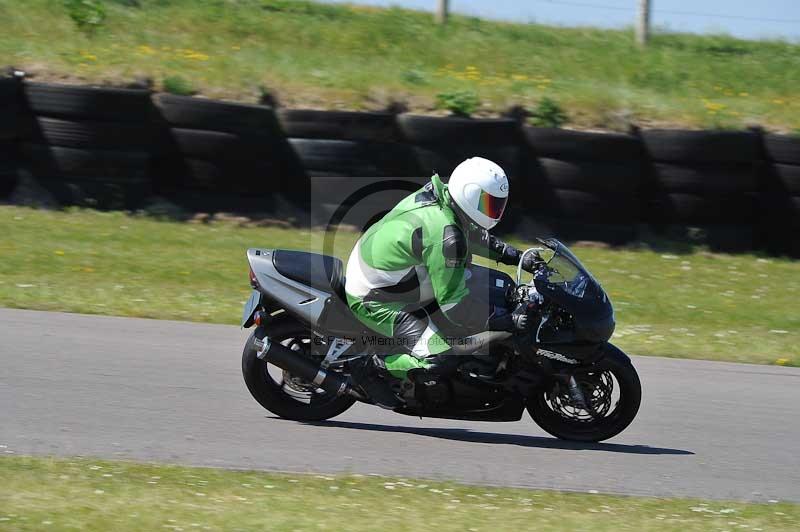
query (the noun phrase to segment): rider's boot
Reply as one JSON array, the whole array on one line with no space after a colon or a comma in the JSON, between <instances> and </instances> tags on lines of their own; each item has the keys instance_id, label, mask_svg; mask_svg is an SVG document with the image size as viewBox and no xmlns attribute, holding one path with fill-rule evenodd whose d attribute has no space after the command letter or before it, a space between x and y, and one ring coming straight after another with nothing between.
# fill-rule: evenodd
<instances>
[{"instance_id":1,"label":"rider's boot","mask_svg":"<svg viewBox=\"0 0 800 532\"><path fill-rule=\"evenodd\" d=\"M392 377L390 376L382 359L375 355L362 358L352 370L351 374L355 382L367 395L375 404L383 408L389 409L393 409L401 405L402 403L392 389L389 381Z\"/></svg>"}]
</instances>

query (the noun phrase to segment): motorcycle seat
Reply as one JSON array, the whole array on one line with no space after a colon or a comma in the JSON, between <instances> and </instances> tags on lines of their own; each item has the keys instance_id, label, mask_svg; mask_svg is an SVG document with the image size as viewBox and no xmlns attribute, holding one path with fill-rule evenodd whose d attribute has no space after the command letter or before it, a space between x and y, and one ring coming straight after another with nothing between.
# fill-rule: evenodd
<instances>
[{"instance_id":1,"label":"motorcycle seat","mask_svg":"<svg viewBox=\"0 0 800 532\"><path fill-rule=\"evenodd\" d=\"M343 262L338 258L320 254L300 251L278 249L273 252L273 264L278 273L290 279L325 292L331 292L339 297L341 301L345 300L344 286L345 282Z\"/></svg>"}]
</instances>

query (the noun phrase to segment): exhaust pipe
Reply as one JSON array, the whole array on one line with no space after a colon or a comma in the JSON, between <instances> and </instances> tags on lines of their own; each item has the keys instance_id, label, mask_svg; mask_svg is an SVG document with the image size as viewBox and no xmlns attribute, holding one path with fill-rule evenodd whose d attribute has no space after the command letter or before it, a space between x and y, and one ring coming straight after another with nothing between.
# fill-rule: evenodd
<instances>
[{"instance_id":1,"label":"exhaust pipe","mask_svg":"<svg viewBox=\"0 0 800 532\"><path fill-rule=\"evenodd\" d=\"M257 351L257 358L264 360L294 375L310 382L328 392L338 395L349 394L361 399L361 394L352 389L347 378L335 372L328 372L309 360L304 358L281 344L266 337L262 340L254 338L254 345Z\"/></svg>"}]
</instances>

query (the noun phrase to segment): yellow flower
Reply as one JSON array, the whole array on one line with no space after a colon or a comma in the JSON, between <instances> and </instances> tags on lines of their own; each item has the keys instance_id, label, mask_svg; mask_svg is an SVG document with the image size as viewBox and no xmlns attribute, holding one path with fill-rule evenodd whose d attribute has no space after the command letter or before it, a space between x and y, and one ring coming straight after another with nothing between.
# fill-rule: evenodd
<instances>
[{"instance_id":1,"label":"yellow flower","mask_svg":"<svg viewBox=\"0 0 800 532\"><path fill-rule=\"evenodd\" d=\"M141 53L147 55L151 55L155 53L154 49L147 45L141 45L137 47L137 50Z\"/></svg>"},{"instance_id":2,"label":"yellow flower","mask_svg":"<svg viewBox=\"0 0 800 532\"><path fill-rule=\"evenodd\" d=\"M528 77L527 75L517 74L512 74L511 77L514 81L524 81L528 79Z\"/></svg>"},{"instance_id":3,"label":"yellow flower","mask_svg":"<svg viewBox=\"0 0 800 532\"><path fill-rule=\"evenodd\" d=\"M775 362L777 365L781 365L782 366L786 365L789 361L787 358L780 358L775 361Z\"/></svg>"},{"instance_id":4,"label":"yellow flower","mask_svg":"<svg viewBox=\"0 0 800 532\"><path fill-rule=\"evenodd\" d=\"M783 105L786 103L785 100L781 99L774 99L773 98L772 103L779 105Z\"/></svg>"},{"instance_id":5,"label":"yellow flower","mask_svg":"<svg viewBox=\"0 0 800 532\"><path fill-rule=\"evenodd\" d=\"M750 96L748 92L741 92L740 91L739 96L744 97Z\"/></svg>"},{"instance_id":6,"label":"yellow flower","mask_svg":"<svg viewBox=\"0 0 800 532\"><path fill-rule=\"evenodd\" d=\"M194 60L205 61L209 59L208 55L200 52L196 52L191 50L186 50L184 54L185 58Z\"/></svg>"},{"instance_id":7,"label":"yellow flower","mask_svg":"<svg viewBox=\"0 0 800 532\"><path fill-rule=\"evenodd\" d=\"M66 253L62 250L55 250L54 253L57 255L62 256Z\"/></svg>"},{"instance_id":8,"label":"yellow flower","mask_svg":"<svg viewBox=\"0 0 800 532\"><path fill-rule=\"evenodd\" d=\"M232 49L237 51L241 49L242 48L238 45L234 45L230 47L232 48Z\"/></svg>"}]
</instances>

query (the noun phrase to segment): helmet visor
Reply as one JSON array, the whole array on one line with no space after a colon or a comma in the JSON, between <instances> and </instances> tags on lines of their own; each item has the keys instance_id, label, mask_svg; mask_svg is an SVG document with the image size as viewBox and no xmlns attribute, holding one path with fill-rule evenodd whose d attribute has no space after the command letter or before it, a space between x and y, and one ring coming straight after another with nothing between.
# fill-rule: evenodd
<instances>
[{"instance_id":1,"label":"helmet visor","mask_svg":"<svg viewBox=\"0 0 800 532\"><path fill-rule=\"evenodd\" d=\"M499 220L502 216L507 202L508 197L500 197L494 196L483 190L482 190L479 198L478 207L479 212L495 220Z\"/></svg>"}]
</instances>

